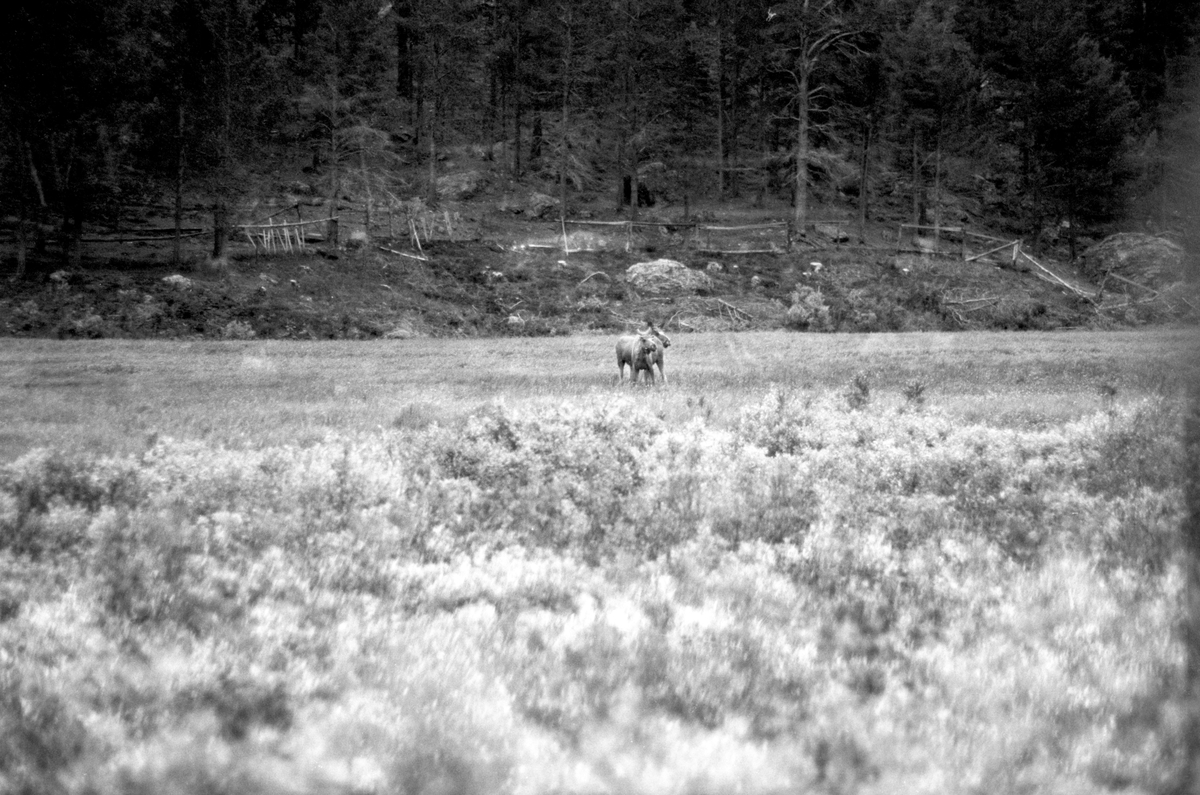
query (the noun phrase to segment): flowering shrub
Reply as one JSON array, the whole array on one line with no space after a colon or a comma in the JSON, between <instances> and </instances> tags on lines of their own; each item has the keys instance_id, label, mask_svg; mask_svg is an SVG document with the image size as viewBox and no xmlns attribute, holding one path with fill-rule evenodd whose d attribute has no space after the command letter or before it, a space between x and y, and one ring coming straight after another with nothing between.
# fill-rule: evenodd
<instances>
[{"instance_id":1,"label":"flowering shrub","mask_svg":"<svg viewBox=\"0 0 1200 795\"><path fill-rule=\"evenodd\" d=\"M1113 407L1078 421L1021 430L958 421L910 396L904 404L777 392L746 408L730 429L715 427L707 415L673 426L635 401L480 411L456 427L417 423L306 444L243 450L164 438L138 458L109 460L40 450L0 470L0 739L0 775L28 792L255 791L654 792L903 791L1158 788L1170 769L1175 730L1154 718L1182 659L1172 628L1182 577L1172 562L1182 505L1177 408L1165 400Z\"/></svg>"},{"instance_id":2,"label":"flowering shrub","mask_svg":"<svg viewBox=\"0 0 1200 795\"><path fill-rule=\"evenodd\" d=\"M480 490L470 506L470 520L458 526L477 540L485 536L502 544L516 542L561 548L576 545L593 550L628 524L630 505L643 478L640 454L663 429L660 422L632 409L629 403L621 400L589 412L563 406L534 415L521 415L499 405L471 418L462 430L437 432L430 446L441 476L468 481Z\"/></svg>"},{"instance_id":3,"label":"flowering shrub","mask_svg":"<svg viewBox=\"0 0 1200 795\"><path fill-rule=\"evenodd\" d=\"M142 498L138 469L134 463L73 457L58 451L35 450L0 471L0 551L7 549L17 554L38 554L67 549L82 540L89 515L106 506L132 506Z\"/></svg>"}]
</instances>

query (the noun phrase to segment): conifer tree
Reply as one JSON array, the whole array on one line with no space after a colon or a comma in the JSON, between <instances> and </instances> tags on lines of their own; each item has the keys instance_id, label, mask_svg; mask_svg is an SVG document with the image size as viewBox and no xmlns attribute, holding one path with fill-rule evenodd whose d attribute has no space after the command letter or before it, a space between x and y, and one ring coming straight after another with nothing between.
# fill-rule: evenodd
<instances>
[{"instance_id":1,"label":"conifer tree","mask_svg":"<svg viewBox=\"0 0 1200 795\"><path fill-rule=\"evenodd\" d=\"M797 233L804 236L808 221L808 175L811 147L810 134L812 123L811 115L813 99L822 88L816 81L817 70L836 48L850 48L852 39L859 34L852 17L857 5L850 0L819 2L815 0L791 0L771 7L768 12L778 69L789 75L793 83L787 116L796 124L795 141L795 194L792 223Z\"/></svg>"}]
</instances>

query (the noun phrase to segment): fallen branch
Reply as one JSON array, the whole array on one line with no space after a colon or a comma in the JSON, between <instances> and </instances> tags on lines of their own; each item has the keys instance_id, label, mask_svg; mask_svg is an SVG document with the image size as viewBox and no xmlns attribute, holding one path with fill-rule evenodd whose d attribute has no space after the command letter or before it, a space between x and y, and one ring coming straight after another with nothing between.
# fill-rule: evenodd
<instances>
[{"instance_id":1,"label":"fallen branch","mask_svg":"<svg viewBox=\"0 0 1200 795\"><path fill-rule=\"evenodd\" d=\"M964 299L955 301L944 301L943 305L954 306L986 301L991 301L998 300L1000 296L986 296L984 297Z\"/></svg>"},{"instance_id":2,"label":"fallen branch","mask_svg":"<svg viewBox=\"0 0 1200 795\"><path fill-rule=\"evenodd\" d=\"M1095 304L1094 297L1086 292L1067 282L1053 272L1046 268L1022 249L1017 247L1017 251L1031 263L1050 278L1044 280L1054 283L1066 289L1072 293L1089 301Z\"/></svg>"},{"instance_id":3,"label":"fallen branch","mask_svg":"<svg viewBox=\"0 0 1200 795\"><path fill-rule=\"evenodd\" d=\"M739 250L727 250L704 248L695 249L698 253L719 254L779 254L783 252L775 249ZM808 243L808 241L803 241L814 248L820 248L816 244Z\"/></svg>"},{"instance_id":4,"label":"fallen branch","mask_svg":"<svg viewBox=\"0 0 1200 795\"><path fill-rule=\"evenodd\" d=\"M789 225L785 222L774 222L765 224L734 226L725 226L703 225L698 228L708 231L750 231L785 228ZM660 223L654 225L663 225Z\"/></svg>"},{"instance_id":5,"label":"fallen branch","mask_svg":"<svg viewBox=\"0 0 1200 795\"><path fill-rule=\"evenodd\" d=\"M1106 273L1106 278L1112 278L1127 284L1158 295L1159 291L1114 273L1110 272Z\"/></svg>"},{"instance_id":6,"label":"fallen branch","mask_svg":"<svg viewBox=\"0 0 1200 795\"><path fill-rule=\"evenodd\" d=\"M608 274L601 271L596 271L589 274L582 279L579 283L581 285L586 282L593 277L600 276L611 281L611 278Z\"/></svg>"},{"instance_id":7,"label":"fallen branch","mask_svg":"<svg viewBox=\"0 0 1200 795\"><path fill-rule=\"evenodd\" d=\"M965 259L964 262L970 262L978 260L982 258L998 252L1006 248L1016 245L1018 241L1009 241L1004 244Z\"/></svg>"},{"instance_id":8,"label":"fallen branch","mask_svg":"<svg viewBox=\"0 0 1200 795\"><path fill-rule=\"evenodd\" d=\"M733 305L721 299L716 298L717 303L725 307L730 310L731 314L735 313L747 321L754 320L753 316Z\"/></svg>"},{"instance_id":9,"label":"fallen branch","mask_svg":"<svg viewBox=\"0 0 1200 795\"><path fill-rule=\"evenodd\" d=\"M610 308L609 313L623 324L627 326L632 326L637 327L643 324L642 322L637 320L632 320L619 314Z\"/></svg>"},{"instance_id":10,"label":"fallen branch","mask_svg":"<svg viewBox=\"0 0 1200 795\"><path fill-rule=\"evenodd\" d=\"M112 237L86 237L79 240L80 243L121 243L144 242L171 242L174 238L174 232L161 235L157 234L145 237L118 237L115 232ZM208 230L202 230L198 231L188 232L179 235L180 238L190 238L200 236L206 234Z\"/></svg>"},{"instance_id":11,"label":"fallen branch","mask_svg":"<svg viewBox=\"0 0 1200 795\"><path fill-rule=\"evenodd\" d=\"M426 262L429 261L427 257L410 254L382 246L377 246L378 249L385 252L412 259Z\"/></svg>"}]
</instances>

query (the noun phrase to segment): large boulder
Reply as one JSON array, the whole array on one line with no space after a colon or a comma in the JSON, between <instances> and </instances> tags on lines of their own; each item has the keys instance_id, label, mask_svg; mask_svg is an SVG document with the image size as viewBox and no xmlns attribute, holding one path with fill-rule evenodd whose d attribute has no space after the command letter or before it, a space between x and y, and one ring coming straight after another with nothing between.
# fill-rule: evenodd
<instances>
[{"instance_id":1,"label":"large boulder","mask_svg":"<svg viewBox=\"0 0 1200 795\"><path fill-rule=\"evenodd\" d=\"M496 205L497 210L517 214L523 214L530 219L540 219L559 206L558 200L548 195L534 191L523 194L507 194L500 198Z\"/></svg>"},{"instance_id":2,"label":"large boulder","mask_svg":"<svg viewBox=\"0 0 1200 795\"><path fill-rule=\"evenodd\" d=\"M457 201L470 199L482 189L486 178L481 172L472 170L448 174L437 178L437 189L439 197L444 200Z\"/></svg>"},{"instance_id":3,"label":"large boulder","mask_svg":"<svg viewBox=\"0 0 1200 795\"><path fill-rule=\"evenodd\" d=\"M1183 248L1169 240L1152 235L1137 233L1120 233L1108 237L1088 249L1082 257L1081 268L1084 274L1094 281L1101 282L1107 277L1114 275L1149 287L1178 281L1183 275L1185 254Z\"/></svg>"},{"instance_id":4,"label":"large boulder","mask_svg":"<svg viewBox=\"0 0 1200 795\"><path fill-rule=\"evenodd\" d=\"M550 211L558 207L558 200L545 194L538 192L533 192L525 203L524 212L529 218L542 218Z\"/></svg>"},{"instance_id":5,"label":"large boulder","mask_svg":"<svg viewBox=\"0 0 1200 795\"><path fill-rule=\"evenodd\" d=\"M712 288L712 281L706 272L692 270L682 263L668 259L658 259L631 265L626 272L626 277L629 284L640 291L653 294L689 292Z\"/></svg>"}]
</instances>

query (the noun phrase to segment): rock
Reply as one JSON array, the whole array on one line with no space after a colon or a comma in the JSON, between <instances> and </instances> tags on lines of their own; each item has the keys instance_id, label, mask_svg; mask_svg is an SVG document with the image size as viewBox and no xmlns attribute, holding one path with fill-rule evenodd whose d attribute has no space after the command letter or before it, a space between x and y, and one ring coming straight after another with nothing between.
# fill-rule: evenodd
<instances>
[{"instance_id":1,"label":"rock","mask_svg":"<svg viewBox=\"0 0 1200 795\"><path fill-rule=\"evenodd\" d=\"M363 230L357 229L352 231L347 240L345 245L348 250L360 250L364 248L368 245L369 241L368 234Z\"/></svg>"},{"instance_id":2,"label":"rock","mask_svg":"<svg viewBox=\"0 0 1200 795\"><path fill-rule=\"evenodd\" d=\"M506 194L500 198L496 204L497 211L518 214L523 211L523 206L520 200L511 194Z\"/></svg>"},{"instance_id":3,"label":"rock","mask_svg":"<svg viewBox=\"0 0 1200 795\"><path fill-rule=\"evenodd\" d=\"M667 259L660 259L634 264L625 271L628 282L637 289L647 293L694 292L698 290L711 288L713 280L705 273L692 270L682 263Z\"/></svg>"},{"instance_id":4,"label":"rock","mask_svg":"<svg viewBox=\"0 0 1200 795\"><path fill-rule=\"evenodd\" d=\"M437 189L439 197L445 200L458 201L470 199L480 191L485 181L482 173L478 171L465 171L446 175L437 178Z\"/></svg>"},{"instance_id":5,"label":"rock","mask_svg":"<svg viewBox=\"0 0 1200 795\"><path fill-rule=\"evenodd\" d=\"M558 200L542 193L533 191L525 203L524 212L529 218L541 218L549 211L558 206Z\"/></svg>"},{"instance_id":6,"label":"rock","mask_svg":"<svg viewBox=\"0 0 1200 795\"><path fill-rule=\"evenodd\" d=\"M163 277L161 281L168 285L184 291L191 289L194 284L192 280L179 274Z\"/></svg>"},{"instance_id":7,"label":"rock","mask_svg":"<svg viewBox=\"0 0 1200 795\"><path fill-rule=\"evenodd\" d=\"M558 207L558 199L539 192L531 192L527 195L511 194L506 194L497 201L496 209L501 212L510 212L514 214L523 214L530 218L542 218L550 211Z\"/></svg>"},{"instance_id":8,"label":"rock","mask_svg":"<svg viewBox=\"0 0 1200 795\"><path fill-rule=\"evenodd\" d=\"M1121 233L1110 236L1084 252L1081 262L1081 271L1093 281L1100 282L1111 274L1149 287L1177 281L1183 278L1185 254L1182 247L1169 240L1152 235L1136 233Z\"/></svg>"},{"instance_id":9,"label":"rock","mask_svg":"<svg viewBox=\"0 0 1200 795\"><path fill-rule=\"evenodd\" d=\"M845 242L850 239L848 234L843 226L839 224L817 223L814 228L817 233L834 242Z\"/></svg>"}]
</instances>

